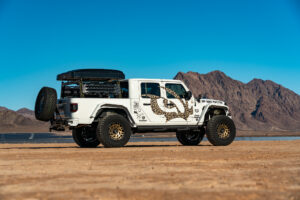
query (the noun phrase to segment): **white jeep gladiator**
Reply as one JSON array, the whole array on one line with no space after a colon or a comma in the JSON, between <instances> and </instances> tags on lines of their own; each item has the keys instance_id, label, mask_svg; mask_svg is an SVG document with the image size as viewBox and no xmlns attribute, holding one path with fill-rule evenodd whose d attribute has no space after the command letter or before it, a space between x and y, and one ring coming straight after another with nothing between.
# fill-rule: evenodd
<instances>
[{"instance_id":1,"label":"white jeep gladiator","mask_svg":"<svg viewBox=\"0 0 300 200\"><path fill-rule=\"evenodd\" d=\"M117 70L95 69L81 69L59 74L56 79L62 82L60 99L57 99L57 94L55 89L47 87L43 87L38 94L35 106L35 115L38 120L47 121L51 123L50 130L64 131L67 128L71 129L74 140L80 147L97 147L100 143L106 147L120 147L125 145L129 140L131 135L135 133L156 132L175 132L179 142L184 145L198 145L206 134L207 138L212 145L228 145L234 140L236 133L236 129L227 105L223 101L208 99L194 98L192 94L182 81L165 79L125 79L124 73Z\"/></svg>"}]
</instances>

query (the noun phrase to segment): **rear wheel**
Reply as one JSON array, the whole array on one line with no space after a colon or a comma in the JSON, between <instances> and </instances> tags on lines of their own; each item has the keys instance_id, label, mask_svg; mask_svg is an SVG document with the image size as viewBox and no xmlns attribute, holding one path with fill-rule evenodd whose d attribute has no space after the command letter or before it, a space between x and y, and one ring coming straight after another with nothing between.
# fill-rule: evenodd
<instances>
[{"instance_id":1,"label":"rear wheel","mask_svg":"<svg viewBox=\"0 0 300 200\"><path fill-rule=\"evenodd\" d=\"M129 123L127 119L121 115L113 113L109 114L108 114L99 120L98 126L97 129L97 136L99 140L104 146L105 147L121 147L125 145L126 145L129 140L132 133L132 131Z\"/></svg>"},{"instance_id":2,"label":"rear wheel","mask_svg":"<svg viewBox=\"0 0 300 200\"><path fill-rule=\"evenodd\" d=\"M81 147L89 148L93 148L97 147L100 143L96 135L96 131L95 128L85 127L81 127L73 130L72 134L73 138L77 145L78 145Z\"/></svg>"},{"instance_id":3,"label":"rear wheel","mask_svg":"<svg viewBox=\"0 0 300 200\"><path fill-rule=\"evenodd\" d=\"M182 145L193 146L198 145L202 140L205 134L205 130L206 129L202 128L198 131L190 131L192 130L186 131L182 131L176 132L176 136L178 140Z\"/></svg>"},{"instance_id":4,"label":"rear wheel","mask_svg":"<svg viewBox=\"0 0 300 200\"><path fill-rule=\"evenodd\" d=\"M209 121L208 121L206 134L208 139L210 143L216 146L225 146L231 144L235 138L236 134L236 129L234 123L232 119L224 115L220 115L212 117Z\"/></svg>"}]
</instances>

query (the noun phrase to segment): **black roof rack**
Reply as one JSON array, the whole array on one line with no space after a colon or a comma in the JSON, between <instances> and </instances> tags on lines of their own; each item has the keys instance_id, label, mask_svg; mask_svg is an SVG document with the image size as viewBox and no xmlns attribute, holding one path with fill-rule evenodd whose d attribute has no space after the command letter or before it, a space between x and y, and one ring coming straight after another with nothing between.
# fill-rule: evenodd
<instances>
[{"instance_id":1,"label":"black roof rack","mask_svg":"<svg viewBox=\"0 0 300 200\"><path fill-rule=\"evenodd\" d=\"M79 70L74 70L59 74L58 76L57 74L57 80L64 81L72 81L83 80L88 81L90 80L99 81L116 80L125 79L125 76L123 72L118 70L104 69L77 69Z\"/></svg>"}]
</instances>

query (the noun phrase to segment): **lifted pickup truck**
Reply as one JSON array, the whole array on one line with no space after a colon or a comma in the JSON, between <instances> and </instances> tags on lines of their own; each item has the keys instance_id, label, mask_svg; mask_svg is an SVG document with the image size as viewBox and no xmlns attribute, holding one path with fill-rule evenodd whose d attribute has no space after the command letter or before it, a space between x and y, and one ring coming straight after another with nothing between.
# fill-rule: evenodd
<instances>
[{"instance_id":1,"label":"lifted pickup truck","mask_svg":"<svg viewBox=\"0 0 300 200\"><path fill-rule=\"evenodd\" d=\"M57 75L57 80L62 81L61 88L61 97L57 101L57 94L55 89L47 87L43 87L38 94L35 106L35 115L38 120L47 121L51 122L50 130L64 131L67 128L71 129L74 140L80 147L97 147L100 143L107 147L120 147L126 145L132 134L144 132L175 132L179 142L184 145L199 145L205 134L212 145L228 145L234 140L236 133L236 129L227 105L223 101L208 99L194 98L192 94L182 81L165 79L125 79L123 72L116 70L92 69L85 69L81 70L75 70Z\"/></svg>"}]
</instances>

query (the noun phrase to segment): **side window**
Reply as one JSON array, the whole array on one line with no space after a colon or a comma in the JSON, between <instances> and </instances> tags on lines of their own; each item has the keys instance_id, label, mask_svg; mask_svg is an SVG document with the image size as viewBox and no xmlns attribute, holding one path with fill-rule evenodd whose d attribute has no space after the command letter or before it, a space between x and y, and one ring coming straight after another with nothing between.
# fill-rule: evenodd
<instances>
[{"instance_id":1,"label":"side window","mask_svg":"<svg viewBox=\"0 0 300 200\"><path fill-rule=\"evenodd\" d=\"M186 93L186 91L184 87L180 84L165 84L165 87L172 90L173 91L181 98L184 98ZM168 92L166 92L167 99L168 98L176 98L173 95Z\"/></svg>"},{"instance_id":2,"label":"side window","mask_svg":"<svg viewBox=\"0 0 300 200\"><path fill-rule=\"evenodd\" d=\"M128 98L129 96L129 92L128 81L124 81L126 82L120 82L121 94L122 98Z\"/></svg>"},{"instance_id":3,"label":"side window","mask_svg":"<svg viewBox=\"0 0 300 200\"><path fill-rule=\"evenodd\" d=\"M160 88L158 83L141 83L141 92L142 98L150 98L142 95L144 95L148 94L158 96L160 97Z\"/></svg>"}]
</instances>

